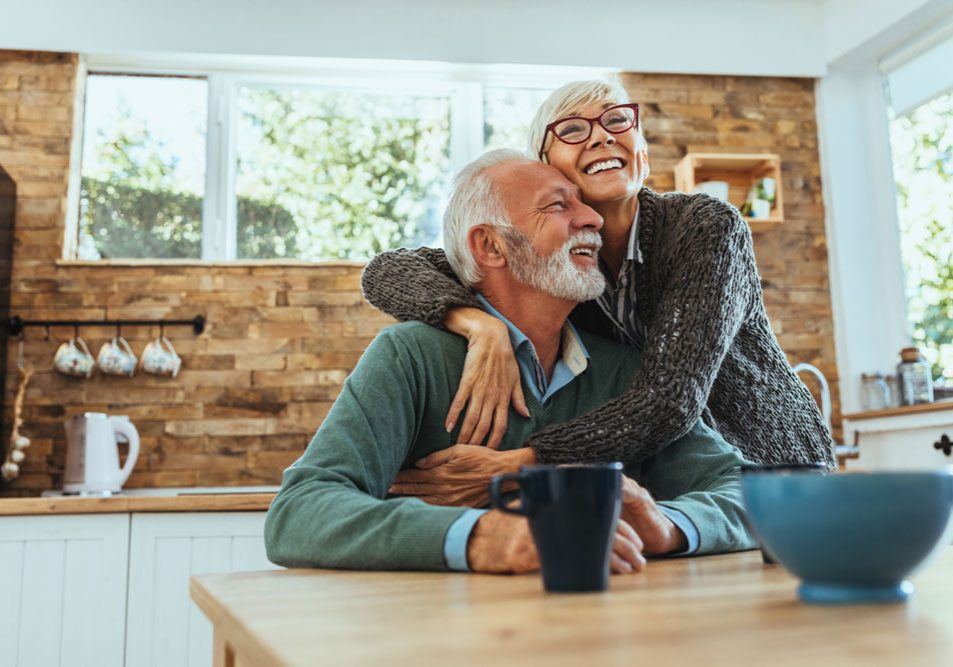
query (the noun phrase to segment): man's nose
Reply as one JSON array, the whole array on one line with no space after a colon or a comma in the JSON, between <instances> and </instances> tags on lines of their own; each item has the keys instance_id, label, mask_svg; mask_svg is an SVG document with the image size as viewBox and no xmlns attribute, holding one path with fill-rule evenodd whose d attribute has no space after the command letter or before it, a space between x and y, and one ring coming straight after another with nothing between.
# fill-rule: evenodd
<instances>
[{"instance_id":1,"label":"man's nose","mask_svg":"<svg viewBox=\"0 0 953 667\"><path fill-rule=\"evenodd\" d=\"M599 231L602 227L604 223L603 219L595 210L581 202L577 202L577 211L573 218L573 224L576 228L583 229L590 229L594 231Z\"/></svg>"}]
</instances>

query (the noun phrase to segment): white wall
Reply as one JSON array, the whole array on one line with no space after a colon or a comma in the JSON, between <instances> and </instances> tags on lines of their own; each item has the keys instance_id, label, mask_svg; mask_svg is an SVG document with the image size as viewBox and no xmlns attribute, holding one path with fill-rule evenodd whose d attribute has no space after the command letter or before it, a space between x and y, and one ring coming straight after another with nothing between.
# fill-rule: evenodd
<instances>
[{"instance_id":1,"label":"white wall","mask_svg":"<svg viewBox=\"0 0 953 667\"><path fill-rule=\"evenodd\" d=\"M597 4L565 0L216 0L0 0L0 48L93 52L171 52L402 59L473 63L506 63L592 66L638 71L797 76L815 77L825 73L821 0L721 0L603 0Z\"/></svg>"},{"instance_id":2,"label":"white wall","mask_svg":"<svg viewBox=\"0 0 953 667\"><path fill-rule=\"evenodd\" d=\"M896 24L911 13L927 5L931 4L931 0L826 0L823 10L823 21L825 28L825 50L826 62L832 62L848 54L870 40L875 39L885 30Z\"/></svg>"}]
</instances>

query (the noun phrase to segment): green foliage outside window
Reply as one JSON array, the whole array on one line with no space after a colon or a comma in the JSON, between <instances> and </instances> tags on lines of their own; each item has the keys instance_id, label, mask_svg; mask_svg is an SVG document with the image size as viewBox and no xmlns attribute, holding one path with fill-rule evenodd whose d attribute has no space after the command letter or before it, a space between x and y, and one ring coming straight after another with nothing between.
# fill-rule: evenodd
<instances>
[{"instance_id":1,"label":"green foliage outside window","mask_svg":"<svg viewBox=\"0 0 953 667\"><path fill-rule=\"evenodd\" d=\"M93 240L101 258L199 258L201 254L202 198L194 194L164 190L154 190L86 177L82 181L82 194L84 214L84 230ZM238 197L238 215L247 221L237 240L240 257L279 257L296 255L295 224L291 214L279 206Z\"/></svg>"},{"instance_id":2,"label":"green foliage outside window","mask_svg":"<svg viewBox=\"0 0 953 667\"><path fill-rule=\"evenodd\" d=\"M287 89L242 88L240 93L237 153L237 258L364 259L391 247L431 244L439 235L440 226L437 205L449 174L449 101L442 97L425 98ZM112 121L100 127L94 140L95 154L89 170L84 163L81 197L81 256L109 258L197 258L201 257L203 198L194 185L181 182L179 160L127 106L120 105Z\"/></svg>"},{"instance_id":3,"label":"green foliage outside window","mask_svg":"<svg viewBox=\"0 0 953 667\"><path fill-rule=\"evenodd\" d=\"M905 116L894 119L891 126L895 174L898 192L902 254L907 278L908 316L914 327L915 343L926 350L933 365L934 377L938 378L943 373L953 378L953 92L934 99Z\"/></svg>"},{"instance_id":4,"label":"green foliage outside window","mask_svg":"<svg viewBox=\"0 0 953 667\"><path fill-rule=\"evenodd\" d=\"M445 98L348 92L244 87L239 89L238 166L236 189L239 194L290 212L295 222L295 247L278 252L278 246L239 257L266 257L297 256L310 259L366 259L386 249L431 243L439 235L440 223L436 208L449 173L449 101ZM249 227L261 226L257 210L239 210L238 229L241 236L255 237Z\"/></svg>"}]
</instances>

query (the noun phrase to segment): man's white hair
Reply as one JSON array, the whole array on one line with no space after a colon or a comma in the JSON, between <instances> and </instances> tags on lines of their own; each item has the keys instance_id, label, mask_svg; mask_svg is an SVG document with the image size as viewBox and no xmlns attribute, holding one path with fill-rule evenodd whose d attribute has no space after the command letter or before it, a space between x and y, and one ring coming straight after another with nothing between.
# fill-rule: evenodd
<instances>
[{"instance_id":1,"label":"man's white hair","mask_svg":"<svg viewBox=\"0 0 953 667\"><path fill-rule=\"evenodd\" d=\"M468 243L468 232L474 226L483 224L502 229L512 226L499 194L486 172L491 168L507 162L531 159L526 154L510 149L500 149L490 151L468 164L454 179L451 194L444 214L443 229L445 250L449 263L464 286L473 287L482 280L482 274L471 253Z\"/></svg>"},{"instance_id":2,"label":"man's white hair","mask_svg":"<svg viewBox=\"0 0 953 667\"><path fill-rule=\"evenodd\" d=\"M554 91L540 106L531 123L529 131L529 152L533 159L538 159L542 142L546 138L546 144L543 151L542 161L548 163L548 150L554 139L551 135L545 137L545 129L548 124L558 119L568 116L579 115L584 108L595 103L606 102L621 104L629 103L630 99L625 89L617 79L610 80L591 80L571 82ZM647 150L647 145L640 129L636 133L636 151Z\"/></svg>"}]
</instances>

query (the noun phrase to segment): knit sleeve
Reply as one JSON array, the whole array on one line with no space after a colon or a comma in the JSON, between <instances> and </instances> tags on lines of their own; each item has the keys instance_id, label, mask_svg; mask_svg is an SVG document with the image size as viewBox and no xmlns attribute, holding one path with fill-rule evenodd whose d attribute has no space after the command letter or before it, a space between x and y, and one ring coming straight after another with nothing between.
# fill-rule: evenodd
<instances>
[{"instance_id":1,"label":"knit sleeve","mask_svg":"<svg viewBox=\"0 0 953 667\"><path fill-rule=\"evenodd\" d=\"M692 198L682 216L685 222L669 241L671 250L661 249L659 261L669 261L660 302L646 334L643 363L626 392L597 409L573 420L536 433L529 441L540 462L609 461L637 462L653 455L689 431L701 415L720 365L756 298L758 276L749 228L736 210L707 198Z\"/></svg>"},{"instance_id":2,"label":"knit sleeve","mask_svg":"<svg viewBox=\"0 0 953 667\"><path fill-rule=\"evenodd\" d=\"M481 307L472 292L461 284L450 265L442 249L422 247L415 249L403 248L378 254L368 263L362 275L362 288L365 298L370 304L401 321L416 320L435 326L441 326L448 310L460 306Z\"/></svg>"}]
</instances>

